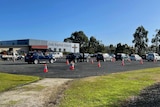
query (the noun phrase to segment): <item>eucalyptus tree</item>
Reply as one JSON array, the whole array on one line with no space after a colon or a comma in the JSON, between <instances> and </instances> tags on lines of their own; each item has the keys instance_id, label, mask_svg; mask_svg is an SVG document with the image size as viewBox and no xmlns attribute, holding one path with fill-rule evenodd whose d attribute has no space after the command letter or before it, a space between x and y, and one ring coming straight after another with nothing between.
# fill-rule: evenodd
<instances>
[{"instance_id":1,"label":"eucalyptus tree","mask_svg":"<svg viewBox=\"0 0 160 107\"><path fill-rule=\"evenodd\" d=\"M123 45L120 43L118 43L116 48L115 53L123 53L130 54L131 52L130 53L130 48L127 44L123 44Z\"/></svg>"},{"instance_id":2,"label":"eucalyptus tree","mask_svg":"<svg viewBox=\"0 0 160 107\"><path fill-rule=\"evenodd\" d=\"M89 44L88 49L89 49L89 53L95 53L97 50L99 44L99 40L98 42L97 39L93 36L91 36L89 40Z\"/></svg>"},{"instance_id":3,"label":"eucalyptus tree","mask_svg":"<svg viewBox=\"0 0 160 107\"><path fill-rule=\"evenodd\" d=\"M154 36L151 41L153 44L152 46L156 48L156 52L160 51L159 50L158 47L159 49L160 37L160 29L156 29L156 34L152 36Z\"/></svg>"},{"instance_id":4,"label":"eucalyptus tree","mask_svg":"<svg viewBox=\"0 0 160 107\"><path fill-rule=\"evenodd\" d=\"M145 52L148 46L148 39L147 34L148 36L148 31L146 30L145 29L143 26L139 26L136 30L134 34L133 33L134 41L133 39L132 44L133 42L138 54L141 55Z\"/></svg>"},{"instance_id":5,"label":"eucalyptus tree","mask_svg":"<svg viewBox=\"0 0 160 107\"><path fill-rule=\"evenodd\" d=\"M109 47L109 53L115 53L116 48L117 47L113 46L113 44L110 44Z\"/></svg>"}]
</instances>

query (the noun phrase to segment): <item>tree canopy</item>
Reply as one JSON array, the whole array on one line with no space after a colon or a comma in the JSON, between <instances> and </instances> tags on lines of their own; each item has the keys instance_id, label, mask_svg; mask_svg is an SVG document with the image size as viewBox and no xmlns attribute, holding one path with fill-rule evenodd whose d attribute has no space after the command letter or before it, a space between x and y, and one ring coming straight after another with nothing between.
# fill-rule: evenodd
<instances>
[{"instance_id":1,"label":"tree canopy","mask_svg":"<svg viewBox=\"0 0 160 107\"><path fill-rule=\"evenodd\" d=\"M147 48L148 46L148 39L147 34L148 36L148 31L146 30L145 29L143 26L139 26L136 30L134 34L133 33L134 40L131 42L134 43L136 49L138 54L141 55L142 55Z\"/></svg>"},{"instance_id":2,"label":"tree canopy","mask_svg":"<svg viewBox=\"0 0 160 107\"><path fill-rule=\"evenodd\" d=\"M134 40L133 38L132 43L134 44L134 48L133 46L131 47L126 44L123 44L119 43L116 45L110 44L110 46L106 46L98 40L93 36L92 35L89 39L87 36L83 31L75 31L75 32L71 34L71 36L64 39L64 42L77 43L81 44L80 45L80 52L85 53L85 52L88 53L106 52L111 53L128 53L126 54L138 53L140 55L144 54L151 48L149 47L148 46L148 40L149 42L147 35L148 37L148 31L142 26L138 26L133 35ZM157 29L155 35L153 35L154 37L151 41L154 45L155 47L158 48L160 41L160 29ZM158 50L156 48L156 51Z\"/></svg>"},{"instance_id":3,"label":"tree canopy","mask_svg":"<svg viewBox=\"0 0 160 107\"><path fill-rule=\"evenodd\" d=\"M99 41L93 36L89 37L91 38L89 40L88 38L84 33L83 31L77 31L79 32L75 31L77 32L72 33L70 37L64 39L64 42L79 43L80 45L80 52L84 53L85 52L90 53L94 53L100 51L98 52L103 52L105 49L104 45L99 43Z\"/></svg>"},{"instance_id":4,"label":"tree canopy","mask_svg":"<svg viewBox=\"0 0 160 107\"><path fill-rule=\"evenodd\" d=\"M156 51L157 53L160 41L160 29L156 29L156 34L152 36L154 36L151 41L153 43L153 47L156 47Z\"/></svg>"}]
</instances>

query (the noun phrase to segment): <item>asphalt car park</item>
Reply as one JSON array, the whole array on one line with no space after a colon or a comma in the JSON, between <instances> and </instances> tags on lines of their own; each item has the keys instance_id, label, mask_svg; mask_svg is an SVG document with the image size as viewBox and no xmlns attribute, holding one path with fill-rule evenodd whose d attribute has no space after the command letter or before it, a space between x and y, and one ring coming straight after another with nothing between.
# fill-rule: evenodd
<instances>
[{"instance_id":1,"label":"asphalt car park","mask_svg":"<svg viewBox=\"0 0 160 107\"><path fill-rule=\"evenodd\" d=\"M67 65L65 61L65 59L57 59L57 61L56 62L52 64L48 63L47 66L48 72L45 73L44 70L44 64L29 64L25 62L21 61L14 61L16 62L8 61L0 61L0 72L2 72L14 74L38 76L44 78L81 78L91 76L98 76L107 74L111 73L115 73L125 71L129 71L134 70L147 68L158 67L160 66L160 62L159 61L155 62L152 62L144 61L143 64L139 61L130 61L132 62L126 61L125 60L124 64L123 66L121 61L109 62L111 61L104 62L100 62L101 66L102 67L98 67L98 62L94 61L93 63L89 62L81 62L75 63L75 67L74 70L70 70L69 67L71 65Z\"/></svg>"}]
</instances>

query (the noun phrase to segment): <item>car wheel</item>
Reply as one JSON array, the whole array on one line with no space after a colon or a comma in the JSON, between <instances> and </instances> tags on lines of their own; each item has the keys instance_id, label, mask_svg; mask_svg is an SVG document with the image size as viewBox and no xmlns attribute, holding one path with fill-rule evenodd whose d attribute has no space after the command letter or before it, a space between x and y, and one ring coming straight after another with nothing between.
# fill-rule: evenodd
<instances>
[{"instance_id":1,"label":"car wheel","mask_svg":"<svg viewBox=\"0 0 160 107\"><path fill-rule=\"evenodd\" d=\"M38 60L36 58L34 61L34 64L38 64Z\"/></svg>"},{"instance_id":2,"label":"car wheel","mask_svg":"<svg viewBox=\"0 0 160 107\"><path fill-rule=\"evenodd\" d=\"M86 62L89 62L89 59L86 59Z\"/></svg>"},{"instance_id":3,"label":"car wheel","mask_svg":"<svg viewBox=\"0 0 160 107\"><path fill-rule=\"evenodd\" d=\"M78 62L76 58L74 62L77 63Z\"/></svg>"},{"instance_id":4,"label":"car wheel","mask_svg":"<svg viewBox=\"0 0 160 107\"><path fill-rule=\"evenodd\" d=\"M54 63L54 60L52 59L50 59L50 63Z\"/></svg>"}]
</instances>

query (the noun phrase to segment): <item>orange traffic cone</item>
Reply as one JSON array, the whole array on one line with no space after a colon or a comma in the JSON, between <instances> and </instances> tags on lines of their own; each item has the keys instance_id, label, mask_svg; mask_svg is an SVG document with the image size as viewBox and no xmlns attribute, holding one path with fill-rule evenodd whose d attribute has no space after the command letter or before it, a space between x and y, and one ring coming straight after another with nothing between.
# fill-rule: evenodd
<instances>
[{"instance_id":1,"label":"orange traffic cone","mask_svg":"<svg viewBox=\"0 0 160 107\"><path fill-rule=\"evenodd\" d=\"M121 63L123 67L125 64L124 65L124 60L123 58Z\"/></svg>"},{"instance_id":2,"label":"orange traffic cone","mask_svg":"<svg viewBox=\"0 0 160 107\"><path fill-rule=\"evenodd\" d=\"M131 62L131 59L129 57L128 61Z\"/></svg>"},{"instance_id":3,"label":"orange traffic cone","mask_svg":"<svg viewBox=\"0 0 160 107\"><path fill-rule=\"evenodd\" d=\"M69 61L67 60L66 59L66 64L69 65Z\"/></svg>"},{"instance_id":4,"label":"orange traffic cone","mask_svg":"<svg viewBox=\"0 0 160 107\"><path fill-rule=\"evenodd\" d=\"M141 59L140 62L140 64L143 64L143 59Z\"/></svg>"},{"instance_id":5,"label":"orange traffic cone","mask_svg":"<svg viewBox=\"0 0 160 107\"><path fill-rule=\"evenodd\" d=\"M98 67L101 67L100 61L98 61Z\"/></svg>"},{"instance_id":6,"label":"orange traffic cone","mask_svg":"<svg viewBox=\"0 0 160 107\"><path fill-rule=\"evenodd\" d=\"M70 70L74 70L74 63L75 62L71 61L70 66Z\"/></svg>"},{"instance_id":7,"label":"orange traffic cone","mask_svg":"<svg viewBox=\"0 0 160 107\"><path fill-rule=\"evenodd\" d=\"M45 73L48 72L47 64L44 64L44 71Z\"/></svg>"},{"instance_id":8,"label":"orange traffic cone","mask_svg":"<svg viewBox=\"0 0 160 107\"><path fill-rule=\"evenodd\" d=\"M93 59L91 59L91 64L93 64Z\"/></svg>"},{"instance_id":9,"label":"orange traffic cone","mask_svg":"<svg viewBox=\"0 0 160 107\"><path fill-rule=\"evenodd\" d=\"M154 63L157 62L157 59L154 59Z\"/></svg>"},{"instance_id":10,"label":"orange traffic cone","mask_svg":"<svg viewBox=\"0 0 160 107\"><path fill-rule=\"evenodd\" d=\"M112 61L113 62L115 62L115 58L113 56Z\"/></svg>"}]
</instances>

